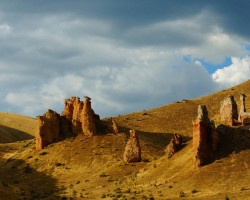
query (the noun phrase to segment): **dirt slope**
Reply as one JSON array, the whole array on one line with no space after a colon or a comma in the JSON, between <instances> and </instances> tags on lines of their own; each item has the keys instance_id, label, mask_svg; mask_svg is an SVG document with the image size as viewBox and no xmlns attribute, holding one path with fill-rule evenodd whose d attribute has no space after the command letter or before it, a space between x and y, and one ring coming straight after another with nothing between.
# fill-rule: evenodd
<instances>
[{"instance_id":1,"label":"dirt slope","mask_svg":"<svg viewBox=\"0 0 250 200\"><path fill-rule=\"evenodd\" d=\"M35 119L21 115L16 114L12 113L8 113L0 112L0 143L7 143L19 141L33 138L34 136L35 128L36 126Z\"/></svg>"}]
</instances>

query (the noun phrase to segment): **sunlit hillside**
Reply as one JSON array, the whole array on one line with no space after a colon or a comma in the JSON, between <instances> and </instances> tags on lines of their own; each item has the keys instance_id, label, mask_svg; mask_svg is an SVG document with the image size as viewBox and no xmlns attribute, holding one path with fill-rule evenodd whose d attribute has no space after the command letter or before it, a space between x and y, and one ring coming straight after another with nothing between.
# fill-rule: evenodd
<instances>
[{"instance_id":1,"label":"sunlit hillside","mask_svg":"<svg viewBox=\"0 0 250 200\"><path fill-rule=\"evenodd\" d=\"M196 117L198 104L205 104L208 109L210 118L215 120L216 124L220 123L218 114L221 100L233 94L238 104L240 94L244 93L247 97L246 102L247 111L250 111L250 80L237 86L202 97L194 99L185 99L154 109L113 117L120 127L121 131L118 135L111 133L88 138L83 136L73 137L50 145L39 153L35 149L35 138L13 143L0 144L0 199L198 199L237 199L248 200L250 195L250 131L240 131L236 128L232 128L225 134L220 134L220 146L214 162L201 168L194 167L193 163L192 140L192 122ZM13 132L4 129L3 135L10 133L16 135L24 133L32 136L36 124L34 119L14 117L8 114L1 114L5 116L5 120L1 120L1 126L10 127ZM142 152L142 162L130 164L123 163L123 153L128 137L129 129L137 130ZM171 158L167 158L164 151L174 132L182 135L185 142L182 149ZM110 118L102 119L109 124ZM28 121L21 123L20 119Z\"/></svg>"}]
</instances>

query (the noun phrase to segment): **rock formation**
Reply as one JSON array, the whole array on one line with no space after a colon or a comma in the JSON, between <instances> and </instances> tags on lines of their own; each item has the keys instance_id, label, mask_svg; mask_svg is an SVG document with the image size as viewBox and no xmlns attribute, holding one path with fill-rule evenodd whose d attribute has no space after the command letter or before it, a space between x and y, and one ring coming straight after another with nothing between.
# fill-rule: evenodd
<instances>
[{"instance_id":1,"label":"rock formation","mask_svg":"<svg viewBox=\"0 0 250 200\"><path fill-rule=\"evenodd\" d=\"M89 97L85 96L83 108L81 114L81 116L82 130L84 134L91 137L92 136L96 134L96 127L94 119L94 115L93 111L91 107L91 102Z\"/></svg>"},{"instance_id":2,"label":"rock formation","mask_svg":"<svg viewBox=\"0 0 250 200\"><path fill-rule=\"evenodd\" d=\"M124 160L126 163L139 162L141 161L141 149L140 147L138 138L137 138L135 130L130 130L130 138L127 143L125 149L124 156Z\"/></svg>"},{"instance_id":3,"label":"rock formation","mask_svg":"<svg viewBox=\"0 0 250 200\"><path fill-rule=\"evenodd\" d=\"M243 94L241 94L240 97L240 110L239 114L238 121L242 123L242 125L250 125L250 113L248 112L246 112L245 101L245 97L247 97Z\"/></svg>"},{"instance_id":4,"label":"rock formation","mask_svg":"<svg viewBox=\"0 0 250 200\"><path fill-rule=\"evenodd\" d=\"M226 125L233 126L235 124L235 120L238 120L238 114L237 105L235 101L233 96L229 96L229 97L225 99L221 102L220 113L221 121L223 121Z\"/></svg>"},{"instance_id":5,"label":"rock formation","mask_svg":"<svg viewBox=\"0 0 250 200\"><path fill-rule=\"evenodd\" d=\"M71 97L70 99L66 99L64 103L65 103L64 109L61 116L52 110L48 110L43 116L37 116L37 122L38 126L36 134L36 149L39 150L56 141L60 137L62 138L74 135L82 134L83 133L88 136L92 136L92 135L96 134L96 123L100 121L99 115L96 115L92 109L90 99L89 97L85 97L85 102L80 101L80 97Z\"/></svg>"},{"instance_id":6,"label":"rock formation","mask_svg":"<svg viewBox=\"0 0 250 200\"><path fill-rule=\"evenodd\" d=\"M53 143L58 140L60 131L60 115L53 111L49 109L43 116L37 116L37 121L36 140L36 150L41 150L45 147L52 143Z\"/></svg>"},{"instance_id":7,"label":"rock formation","mask_svg":"<svg viewBox=\"0 0 250 200\"><path fill-rule=\"evenodd\" d=\"M182 144L182 140L181 136L177 135L179 134L174 133L174 135L166 149L167 156L170 157L180 149Z\"/></svg>"},{"instance_id":8,"label":"rock formation","mask_svg":"<svg viewBox=\"0 0 250 200\"><path fill-rule=\"evenodd\" d=\"M119 133L119 129L117 124L111 117L112 125L112 126L114 133L118 134Z\"/></svg>"},{"instance_id":9,"label":"rock formation","mask_svg":"<svg viewBox=\"0 0 250 200\"><path fill-rule=\"evenodd\" d=\"M89 97L85 96L84 102L81 101L79 97L71 97L70 99L66 99L65 102L64 110L61 115L63 117L70 123L72 132L77 135L83 133L88 136L92 136L92 135L96 134L96 130L95 121L99 119L99 116L94 113L91 107L91 102Z\"/></svg>"},{"instance_id":10,"label":"rock formation","mask_svg":"<svg viewBox=\"0 0 250 200\"><path fill-rule=\"evenodd\" d=\"M82 133L82 126L81 121L82 121L81 117L81 113L83 108L83 102L79 100L81 99L78 97L71 97L70 99L66 99L64 109L61 115L63 117L69 122L71 129L72 132L77 135L78 134Z\"/></svg>"},{"instance_id":11,"label":"rock formation","mask_svg":"<svg viewBox=\"0 0 250 200\"><path fill-rule=\"evenodd\" d=\"M214 157L215 152L217 148L219 140L217 131L216 130L213 122L209 120L208 116L208 112L205 105L199 105L198 108L198 116L196 120L193 124L193 148L194 152L195 164L197 166L202 166L211 162Z\"/></svg>"}]
</instances>

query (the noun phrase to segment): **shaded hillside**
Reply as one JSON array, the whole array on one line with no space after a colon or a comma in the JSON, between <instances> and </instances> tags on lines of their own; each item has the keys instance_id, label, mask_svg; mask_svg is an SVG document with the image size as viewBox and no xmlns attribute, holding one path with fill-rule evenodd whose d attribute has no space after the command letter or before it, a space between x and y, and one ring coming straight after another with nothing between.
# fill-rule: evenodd
<instances>
[{"instance_id":1,"label":"shaded hillside","mask_svg":"<svg viewBox=\"0 0 250 200\"><path fill-rule=\"evenodd\" d=\"M12 113L6 113L0 112L0 143L6 143L19 141L33 138L35 133L36 123L35 124L35 119L28 117Z\"/></svg>"}]
</instances>

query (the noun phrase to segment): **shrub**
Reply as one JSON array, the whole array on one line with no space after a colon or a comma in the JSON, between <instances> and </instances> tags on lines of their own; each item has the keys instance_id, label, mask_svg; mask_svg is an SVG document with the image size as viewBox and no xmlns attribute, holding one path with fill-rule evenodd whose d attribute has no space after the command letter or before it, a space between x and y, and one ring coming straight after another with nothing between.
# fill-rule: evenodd
<instances>
[{"instance_id":1,"label":"shrub","mask_svg":"<svg viewBox=\"0 0 250 200\"><path fill-rule=\"evenodd\" d=\"M179 197L182 197L180 198L185 197L185 194L182 190L179 194Z\"/></svg>"},{"instance_id":2,"label":"shrub","mask_svg":"<svg viewBox=\"0 0 250 200\"><path fill-rule=\"evenodd\" d=\"M199 191L197 189L193 189L192 192L193 193L197 193Z\"/></svg>"}]
</instances>

